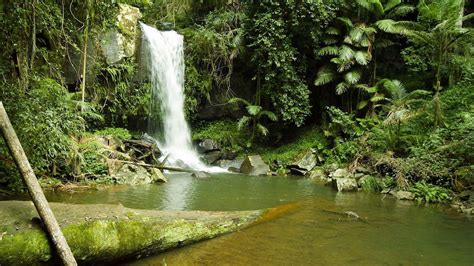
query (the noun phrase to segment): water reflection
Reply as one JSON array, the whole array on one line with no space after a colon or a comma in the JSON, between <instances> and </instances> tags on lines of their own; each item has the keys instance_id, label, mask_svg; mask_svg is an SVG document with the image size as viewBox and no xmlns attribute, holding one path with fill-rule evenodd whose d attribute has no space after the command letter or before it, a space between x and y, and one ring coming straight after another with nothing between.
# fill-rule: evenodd
<instances>
[{"instance_id":1,"label":"water reflection","mask_svg":"<svg viewBox=\"0 0 474 266\"><path fill-rule=\"evenodd\" d=\"M185 177L181 174L182 175L168 175L168 179L173 179L173 181L168 183L164 186L164 194L162 198L161 209L170 210L186 210L190 203L188 202L192 199L193 191L193 181L192 177Z\"/></svg>"}]
</instances>

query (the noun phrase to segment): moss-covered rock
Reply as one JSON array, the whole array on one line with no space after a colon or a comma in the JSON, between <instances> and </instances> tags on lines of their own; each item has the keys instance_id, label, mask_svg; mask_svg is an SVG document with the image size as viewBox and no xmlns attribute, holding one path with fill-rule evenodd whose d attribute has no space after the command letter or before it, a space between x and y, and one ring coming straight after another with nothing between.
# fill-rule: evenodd
<instances>
[{"instance_id":1,"label":"moss-covered rock","mask_svg":"<svg viewBox=\"0 0 474 266\"><path fill-rule=\"evenodd\" d=\"M129 209L119 205L79 205L55 203L50 204L77 261L84 263L91 262L107 262L141 257L198 241L211 238L243 228L261 217L263 211L219 212L205 212L195 211L187 212L157 211ZM33 206L31 202L13 201L2 201L0 205L0 229L4 234L0 233L0 265L21 264L36 264L51 261L54 255L43 230Z\"/></svg>"}]
</instances>

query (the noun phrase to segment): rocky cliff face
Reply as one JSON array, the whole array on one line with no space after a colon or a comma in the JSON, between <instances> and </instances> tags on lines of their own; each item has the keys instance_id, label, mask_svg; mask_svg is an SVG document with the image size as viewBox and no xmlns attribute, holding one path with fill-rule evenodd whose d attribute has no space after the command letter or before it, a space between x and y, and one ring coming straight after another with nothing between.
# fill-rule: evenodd
<instances>
[{"instance_id":1,"label":"rocky cliff face","mask_svg":"<svg viewBox=\"0 0 474 266\"><path fill-rule=\"evenodd\" d=\"M117 27L102 34L103 38L100 42L101 49L106 61L106 63L110 65L119 62L124 58L132 57L135 53L137 45L136 44L139 39L138 21L142 15L139 9L125 4L119 4L119 10L116 23Z\"/></svg>"}]
</instances>

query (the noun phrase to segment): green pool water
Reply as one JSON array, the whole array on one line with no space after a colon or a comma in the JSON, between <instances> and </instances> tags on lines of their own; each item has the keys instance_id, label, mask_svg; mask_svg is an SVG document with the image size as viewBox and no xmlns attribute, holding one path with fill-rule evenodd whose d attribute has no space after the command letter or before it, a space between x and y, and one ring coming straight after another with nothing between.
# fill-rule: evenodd
<instances>
[{"instance_id":1,"label":"green pool water","mask_svg":"<svg viewBox=\"0 0 474 266\"><path fill-rule=\"evenodd\" d=\"M214 175L208 180L198 180L186 174L168 175L170 181L165 184L134 186L118 186L107 190L82 192L70 194L60 193L51 193L46 196L51 201L74 203L120 203L127 207L145 209L188 210L217 210L224 211L258 209L290 204L298 206L285 214L268 221L222 237L198 243L155 256L126 263L133 265L188 265L474 265L474 221L444 206L436 205L419 205L413 202L397 201L389 196L362 192L356 193L336 193L332 189L317 184L310 180L279 177L254 177L232 174L222 174ZM340 214L346 211L356 212L362 219L357 221Z\"/></svg>"}]
</instances>

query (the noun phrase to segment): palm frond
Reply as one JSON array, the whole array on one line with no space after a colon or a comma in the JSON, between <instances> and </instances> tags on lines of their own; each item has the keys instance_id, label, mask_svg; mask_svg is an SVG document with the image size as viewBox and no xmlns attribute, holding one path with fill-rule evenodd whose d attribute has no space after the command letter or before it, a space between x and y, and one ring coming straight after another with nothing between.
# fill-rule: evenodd
<instances>
[{"instance_id":1,"label":"palm frond","mask_svg":"<svg viewBox=\"0 0 474 266\"><path fill-rule=\"evenodd\" d=\"M247 111L249 115L253 116L257 116L260 112L261 110L262 112L262 107L257 105L249 105L247 106L246 107Z\"/></svg>"},{"instance_id":2,"label":"palm frond","mask_svg":"<svg viewBox=\"0 0 474 266\"><path fill-rule=\"evenodd\" d=\"M400 4L401 4L401 0L388 0L384 7L385 11L389 11Z\"/></svg>"},{"instance_id":3,"label":"palm frond","mask_svg":"<svg viewBox=\"0 0 474 266\"><path fill-rule=\"evenodd\" d=\"M389 18L396 18L403 17L409 14L414 12L416 9L414 6L410 5L401 5L396 7L392 10L390 12L386 17Z\"/></svg>"},{"instance_id":4,"label":"palm frond","mask_svg":"<svg viewBox=\"0 0 474 266\"><path fill-rule=\"evenodd\" d=\"M331 55L338 55L339 51L339 48L336 46L327 46L322 48L318 51L318 55L322 56Z\"/></svg>"},{"instance_id":5,"label":"palm frond","mask_svg":"<svg viewBox=\"0 0 474 266\"><path fill-rule=\"evenodd\" d=\"M354 50L349 47L350 46L343 45L339 50L339 58L346 62L352 60L354 57Z\"/></svg>"},{"instance_id":6,"label":"palm frond","mask_svg":"<svg viewBox=\"0 0 474 266\"><path fill-rule=\"evenodd\" d=\"M239 120L237 124L238 129L239 131L248 126L251 120L251 118L247 116L242 116Z\"/></svg>"},{"instance_id":7,"label":"palm frond","mask_svg":"<svg viewBox=\"0 0 474 266\"><path fill-rule=\"evenodd\" d=\"M272 121L274 121L274 122L278 120L278 118L276 114L270 111L264 110L265 111L261 111L260 113L261 117L263 115L267 117Z\"/></svg>"},{"instance_id":8,"label":"palm frond","mask_svg":"<svg viewBox=\"0 0 474 266\"><path fill-rule=\"evenodd\" d=\"M339 17L336 19L340 21L348 28L352 28L354 26L352 22L349 18L345 17Z\"/></svg>"},{"instance_id":9,"label":"palm frond","mask_svg":"<svg viewBox=\"0 0 474 266\"><path fill-rule=\"evenodd\" d=\"M338 35L340 34L340 30L334 27L328 27L326 30L326 34L333 35Z\"/></svg>"},{"instance_id":10,"label":"palm frond","mask_svg":"<svg viewBox=\"0 0 474 266\"><path fill-rule=\"evenodd\" d=\"M359 81L361 77L361 73L358 71L356 69L345 74L344 77L345 81L349 84L355 84Z\"/></svg>"},{"instance_id":11,"label":"palm frond","mask_svg":"<svg viewBox=\"0 0 474 266\"><path fill-rule=\"evenodd\" d=\"M369 63L370 59L368 52L358 51L354 54L354 58L359 65L367 65Z\"/></svg>"},{"instance_id":12,"label":"palm frond","mask_svg":"<svg viewBox=\"0 0 474 266\"><path fill-rule=\"evenodd\" d=\"M258 131L261 135L266 136L268 135L269 131L266 127L259 123L256 126Z\"/></svg>"},{"instance_id":13,"label":"palm frond","mask_svg":"<svg viewBox=\"0 0 474 266\"><path fill-rule=\"evenodd\" d=\"M385 95L378 93L375 94L375 95L370 98L370 101L374 103L381 101L386 99Z\"/></svg>"},{"instance_id":14,"label":"palm frond","mask_svg":"<svg viewBox=\"0 0 474 266\"><path fill-rule=\"evenodd\" d=\"M321 86L326 84L329 83L334 80L336 76L334 72L331 69L324 67L320 69L317 74L317 77L314 83L317 86Z\"/></svg>"},{"instance_id":15,"label":"palm frond","mask_svg":"<svg viewBox=\"0 0 474 266\"><path fill-rule=\"evenodd\" d=\"M400 27L397 27L397 22L391 19L384 19L376 22L375 25L380 29L385 32L392 33L397 33L401 32L401 31Z\"/></svg>"},{"instance_id":16,"label":"palm frond","mask_svg":"<svg viewBox=\"0 0 474 266\"><path fill-rule=\"evenodd\" d=\"M251 105L251 103L244 99L236 97L232 98L226 103L242 103L246 105Z\"/></svg>"},{"instance_id":17,"label":"palm frond","mask_svg":"<svg viewBox=\"0 0 474 266\"><path fill-rule=\"evenodd\" d=\"M349 87L347 83L343 82L342 82L336 85L336 94L340 95L344 93L348 90Z\"/></svg>"}]
</instances>

